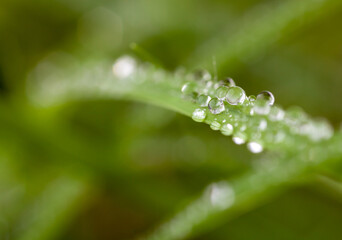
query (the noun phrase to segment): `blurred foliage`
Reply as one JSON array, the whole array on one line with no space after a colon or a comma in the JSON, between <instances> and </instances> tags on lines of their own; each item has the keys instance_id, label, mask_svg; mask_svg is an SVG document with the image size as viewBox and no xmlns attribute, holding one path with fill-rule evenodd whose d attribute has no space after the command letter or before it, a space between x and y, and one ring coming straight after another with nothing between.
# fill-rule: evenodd
<instances>
[{"instance_id":1,"label":"blurred foliage","mask_svg":"<svg viewBox=\"0 0 342 240\"><path fill-rule=\"evenodd\" d=\"M248 92L258 92L267 88L274 93L278 103L284 106L299 105L312 115L327 117L337 129L342 118L341 99L342 33L339 26L342 21L342 5L339 0L314 0L292 1L268 0L262 1L182 0L129 0L125 1L93 0L56 0L46 1L2 0L0 4L0 210L0 239L47 239L133 239L143 236L190 203L212 182L238 178L254 169L258 159L243 148L232 144L231 140L184 116L149 105L113 100L92 100L71 102L48 108L38 107L27 99L26 79L35 66L48 56L62 52L84 61L113 60L124 53L135 54L144 61L154 59L169 72L180 66L193 69L205 67L214 72L212 61L216 58L219 77L230 75ZM226 218L219 225L195 235L194 239L340 239L342 235L339 225L341 213L340 167L333 170L322 169L321 173L336 179L297 184L292 191L281 185L282 192L275 197L240 213ZM131 51L132 42L137 44L143 51Z\"/></svg>"}]
</instances>

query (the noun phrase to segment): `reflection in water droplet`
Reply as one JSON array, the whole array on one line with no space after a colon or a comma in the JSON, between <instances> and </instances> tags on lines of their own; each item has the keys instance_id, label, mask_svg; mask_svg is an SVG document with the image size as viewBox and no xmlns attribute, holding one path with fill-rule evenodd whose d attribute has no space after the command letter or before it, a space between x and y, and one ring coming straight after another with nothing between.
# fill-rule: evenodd
<instances>
[{"instance_id":1,"label":"reflection in water droplet","mask_svg":"<svg viewBox=\"0 0 342 240\"><path fill-rule=\"evenodd\" d=\"M266 101L268 105L272 106L274 104L275 100L274 96L271 92L267 91L263 91L257 95L257 100L262 100Z\"/></svg>"},{"instance_id":2,"label":"reflection in water droplet","mask_svg":"<svg viewBox=\"0 0 342 240\"><path fill-rule=\"evenodd\" d=\"M197 122L202 122L204 121L206 117L206 113L205 109L202 109L198 108L197 110L196 108L192 114L192 119Z\"/></svg>"},{"instance_id":3,"label":"reflection in water droplet","mask_svg":"<svg viewBox=\"0 0 342 240\"><path fill-rule=\"evenodd\" d=\"M223 102L216 98L212 98L214 99L211 99L208 105L209 109L212 114L218 114L224 111L225 109Z\"/></svg>"},{"instance_id":4,"label":"reflection in water droplet","mask_svg":"<svg viewBox=\"0 0 342 240\"><path fill-rule=\"evenodd\" d=\"M229 88L225 86L223 86L219 87L216 91L216 96L219 100L223 100L225 99L228 92Z\"/></svg>"},{"instance_id":5,"label":"reflection in water droplet","mask_svg":"<svg viewBox=\"0 0 342 240\"><path fill-rule=\"evenodd\" d=\"M229 88L228 92L226 96L226 100L232 105L238 105L243 104L244 100L245 102L246 96L245 91L241 88L236 86L234 87Z\"/></svg>"},{"instance_id":6,"label":"reflection in water droplet","mask_svg":"<svg viewBox=\"0 0 342 240\"><path fill-rule=\"evenodd\" d=\"M220 129L221 128L221 124L217 121L215 120L211 122L210 127L212 130L216 130L215 131Z\"/></svg>"},{"instance_id":7,"label":"reflection in water droplet","mask_svg":"<svg viewBox=\"0 0 342 240\"><path fill-rule=\"evenodd\" d=\"M229 124L224 124L221 128L221 133L226 136L228 136L232 135L234 129L232 125L228 123Z\"/></svg>"},{"instance_id":8,"label":"reflection in water droplet","mask_svg":"<svg viewBox=\"0 0 342 240\"><path fill-rule=\"evenodd\" d=\"M263 150L263 146L259 143L255 142L251 142L247 144L247 147L250 152L257 154L257 153L261 153Z\"/></svg>"},{"instance_id":9,"label":"reflection in water droplet","mask_svg":"<svg viewBox=\"0 0 342 240\"><path fill-rule=\"evenodd\" d=\"M197 100L198 104L202 107L207 107L209 102L211 99L211 97L204 94L202 94L198 96Z\"/></svg>"},{"instance_id":10,"label":"reflection in water droplet","mask_svg":"<svg viewBox=\"0 0 342 240\"><path fill-rule=\"evenodd\" d=\"M119 78L121 79L126 78L130 76L135 72L137 64L136 63L135 59L129 56L123 56L119 58L118 58L114 64L112 70L114 75Z\"/></svg>"},{"instance_id":11,"label":"reflection in water droplet","mask_svg":"<svg viewBox=\"0 0 342 240\"><path fill-rule=\"evenodd\" d=\"M209 194L210 202L212 206L221 210L227 209L229 207L234 204L235 200L235 193L232 187L226 182L219 182L212 184L209 188Z\"/></svg>"}]
</instances>

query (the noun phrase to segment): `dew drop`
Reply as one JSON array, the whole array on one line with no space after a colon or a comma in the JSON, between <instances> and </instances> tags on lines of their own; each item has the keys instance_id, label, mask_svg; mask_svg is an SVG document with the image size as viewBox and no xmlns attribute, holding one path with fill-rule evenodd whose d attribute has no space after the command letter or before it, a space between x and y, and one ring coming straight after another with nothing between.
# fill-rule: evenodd
<instances>
[{"instance_id":1,"label":"dew drop","mask_svg":"<svg viewBox=\"0 0 342 240\"><path fill-rule=\"evenodd\" d=\"M255 103L256 97L257 96L252 95L251 94L248 98L249 101L253 103L254 101Z\"/></svg>"},{"instance_id":2,"label":"dew drop","mask_svg":"<svg viewBox=\"0 0 342 240\"><path fill-rule=\"evenodd\" d=\"M259 98L259 99L257 98L254 104L253 108L253 112L260 115L267 115L270 111L271 107L267 101L263 99Z\"/></svg>"},{"instance_id":3,"label":"dew drop","mask_svg":"<svg viewBox=\"0 0 342 240\"><path fill-rule=\"evenodd\" d=\"M198 108L197 110L196 108L192 114L192 119L197 122L202 122L204 121L206 117L206 113L205 109L202 109Z\"/></svg>"},{"instance_id":4,"label":"dew drop","mask_svg":"<svg viewBox=\"0 0 342 240\"><path fill-rule=\"evenodd\" d=\"M195 92L196 88L196 84L193 82L188 82L184 84L181 89L182 93L186 95L191 94L194 92Z\"/></svg>"},{"instance_id":5,"label":"dew drop","mask_svg":"<svg viewBox=\"0 0 342 240\"><path fill-rule=\"evenodd\" d=\"M218 98L214 98L210 100L208 105L209 109L212 114L218 114L224 111L225 110L224 103L220 100Z\"/></svg>"},{"instance_id":6,"label":"dew drop","mask_svg":"<svg viewBox=\"0 0 342 240\"><path fill-rule=\"evenodd\" d=\"M229 207L234 204L235 200L235 193L232 187L226 182L219 182L211 185L209 189L209 194L210 202L212 206L221 210L227 209Z\"/></svg>"},{"instance_id":7,"label":"dew drop","mask_svg":"<svg viewBox=\"0 0 342 240\"><path fill-rule=\"evenodd\" d=\"M232 135L234 128L231 124L227 123L229 124L224 124L221 128L221 133L226 136L228 136Z\"/></svg>"},{"instance_id":8,"label":"dew drop","mask_svg":"<svg viewBox=\"0 0 342 240\"><path fill-rule=\"evenodd\" d=\"M220 80L219 83L220 86L232 87L236 86L235 81L231 78L227 77L229 78L225 78L224 80Z\"/></svg>"},{"instance_id":9,"label":"dew drop","mask_svg":"<svg viewBox=\"0 0 342 240\"><path fill-rule=\"evenodd\" d=\"M232 105L238 105L243 104L244 100L245 102L246 96L245 91L241 88L237 86L236 86L229 88L229 89L226 96L226 100Z\"/></svg>"},{"instance_id":10,"label":"dew drop","mask_svg":"<svg viewBox=\"0 0 342 240\"><path fill-rule=\"evenodd\" d=\"M216 120L215 120L211 122L210 127L211 129L216 131L220 129L221 128L221 124Z\"/></svg>"},{"instance_id":11,"label":"dew drop","mask_svg":"<svg viewBox=\"0 0 342 240\"><path fill-rule=\"evenodd\" d=\"M253 153L258 154L256 153L261 153L263 151L263 147L260 143L256 142L249 142L247 145L248 150Z\"/></svg>"},{"instance_id":12,"label":"dew drop","mask_svg":"<svg viewBox=\"0 0 342 240\"><path fill-rule=\"evenodd\" d=\"M280 121L284 118L285 114L285 113L281 108L277 106L273 106L270 110L269 115L269 119L272 121Z\"/></svg>"},{"instance_id":13,"label":"dew drop","mask_svg":"<svg viewBox=\"0 0 342 240\"><path fill-rule=\"evenodd\" d=\"M207 95L203 94L202 94L198 96L197 100L198 104L202 107L207 107L209 102L211 99L211 97Z\"/></svg>"},{"instance_id":14,"label":"dew drop","mask_svg":"<svg viewBox=\"0 0 342 240\"><path fill-rule=\"evenodd\" d=\"M240 145L244 144L246 142L247 136L243 133L236 133L232 139L235 144Z\"/></svg>"},{"instance_id":15,"label":"dew drop","mask_svg":"<svg viewBox=\"0 0 342 240\"><path fill-rule=\"evenodd\" d=\"M217 88L216 92L216 96L219 100L223 100L225 99L228 92L229 88L225 86L220 86L222 87Z\"/></svg>"},{"instance_id":16,"label":"dew drop","mask_svg":"<svg viewBox=\"0 0 342 240\"><path fill-rule=\"evenodd\" d=\"M202 69L198 69L200 70L197 70L192 73L192 77L194 80L198 80L201 81L199 80L208 81L212 79L212 78L211 74L206 70Z\"/></svg>"},{"instance_id":17,"label":"dew drop","mask_svg":"<svg viewBox=\"0 0 342 240\"><path fill-rule=\"evenodd\" d=\"M135 59L129 56L123 56L119 58L118 58L113 65L112 70L114 75L119 78L122 79L126 78L130 76L135 72L137 65Z\"/></svg>"},{"instance_id":18,"label":"dew drop","mask_svg":"<svg viewBox=\"0 0 342 240\"><path fill-rule=\"evenodd\" d=\"M275 100L274 95L269 91L262 91L262 92L258 94L256 99L258 100L262 100L266 102L268 105L272 106L274 104Z\"/></svg>"}]
</instances>

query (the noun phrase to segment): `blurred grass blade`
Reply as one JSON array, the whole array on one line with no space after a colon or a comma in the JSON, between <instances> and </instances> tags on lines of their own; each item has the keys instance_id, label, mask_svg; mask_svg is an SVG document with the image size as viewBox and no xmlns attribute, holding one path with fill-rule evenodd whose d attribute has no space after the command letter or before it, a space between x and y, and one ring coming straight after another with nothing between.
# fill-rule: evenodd
<instances>
[{"instance_id":1,"label":"blurred grass blade","mask_svg":"<svg viewBox=\"0 0 342 240\"><path fill-rule=\"evenodd\" d=\"M83 200L87 191L87 188L83 182L73 179L65 177L61 177L52 181L41 194L40 196L36 198L32 204L23 215L17 226L16 236L15 239L20 240L46 240L55 238L72 220L74 215L79 212L85 203Z\"/></svg>"},{"instance_id":2,"label":"blurred grass blade","mask_svg":"<svg viewBox=\"0 0 342 240\"><path fill-rule=\"evenodd\" d=\"M278 2L273 6L268 2L257 7L243 18L236 28L236 32L224 31L201 46L191 59L190 57L189 63L194 66L201 65L199 66L210 67L212 55L217 59L218 68L227 67L232 70L239 61L248 61L264 53L266 49L271 47L277 41L285 37L297 29L311 23L317 19L327 16L340 8L342 2L338 0L290 0Z\"/></svg>"}]
</instances>

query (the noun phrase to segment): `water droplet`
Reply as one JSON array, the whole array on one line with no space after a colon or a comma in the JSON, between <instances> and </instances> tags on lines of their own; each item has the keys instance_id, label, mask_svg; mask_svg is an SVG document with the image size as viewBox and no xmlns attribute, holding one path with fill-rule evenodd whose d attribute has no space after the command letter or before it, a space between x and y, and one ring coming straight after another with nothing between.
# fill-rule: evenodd
<instances>
[{"instance_id":1,"label":"water droplet","mask_svg":"<svg viewBox=\"0 0 342 240\"><path fill-rule=\"evenodd\" d=\"M272 106L274 104L275 100L274 96L271 92L267 91L263 91L257 95L257 100L262 100L266 101L268 105Z\"/></svg>"},{"instance_id":2,"label":"water droplet","mask_svg":"<svg viewBox=\"0 0 342 240\"><path fill-rule=\"evenodd\" d=\"M211 97L207 95L203 94L202 94L198 96L197 100L198 104L202 107L207 107L209 102L211 99Z\"/></svg>"},{"instance_id":3,"label":"water droplet","mask_svg":"<svg viewBox=\"0 0 342 240\"><path fill-rule=\"evenodd\" d=\"M281 108L277 106L273 106L270 110L269 115L269 119L272 121L280 121L284 118L285 114L285 113Z\"/></svg>"},{"instance_id":4,"label":"water droplet","mask_svg":"<svg viewBox=\"0 0 342 240\"><path fill-rule=\"evenodd\" d=\"M261 115L267 115L270 111L271 107L267 101L268 100L266 100L259 98L259 99L257 98L254 104L253 109L254 113Z\"/></svg>"},{"instance_id":5,"label":"water droplet","mask_svg":"<svg viewBox=\"0 0 342 240\"><path fill-rule=\"evenodd\" d=\"M244 100L245 102L246 96L245 91L241 88L237 86L236 86L229 88L228 92L226 96L226 100L232 105L238 105L243 104Z\"/></svg>"},{"instance_id":6,"label":"water droplet","mask_svg":"<svg viewBox=\"0 0 342 240\"><path fill-rule=\"evenodd\" d=\"M196 84L193 82L188 82L184 84L181 89L182 93L186 95L191 94L196 91Z\"/></svg>"},{"instance_id":7,"label":"water droplet","mask_svg":"<svg viewBox=\"0 0 342 240\"><path fill-rule=\"evenodd\" d=\"M224 111L225 109L223 102L217 98L214 98L210 100L208 105L209 109L212 114L218 114Z\"/></svg>"},{"instance_id":8,"label":"water droplet","mask_svg":"<svg viewBox=\"0 0 342 240\"><path fill-rule=\"evenodd\" d=\"M290 107L285 113L284 120L286 124L293 127L297 126L307 121L308 120L308 116L307 115L302 108L295 106L294 107Z\"/></svg>"},{"instance_id":9,"label":"water droplet","mask_svg":"<svg viewBox=\"0 0 342 240\"><path fill-rule=\"evenodd\" d=\"M223 100L225 99L228 92L229 88L225 86L220 86L222 87L217 88L216 92L216 96L219 100Z\"/></svg>"},{"instance_id":10,"label":"water droplet","mask_svg":"<svg viewBox=\"0 0 342 240\"><path fill-rule=\"evenodd\" d=\"M255 103L256 97L257 96L252 95L251 94L248 98L249 101L253 103L254 101Z\"/></svg>"},{"instance_id":11,"label":"water droplet","mask_svg":"<svg viewBox=\"0 0 342 240\"><path fill-rule=\"evenodd\" d=\"M197 99L198 95L197 91L196 93L197 85L195 82L188 82L186 83L182 86L181 92L182 91L184 97L187 98L192 99L190 100L195 101Z\"/></svg>"},{"instance_id":12,"label":"water droplet","mask_svg":"<svg viewBox=\"0 0 342 240\"><path fill-rule=\"evenodd\" d=\"M256 153L261 153L263 151L263 147L260 143L256 142L249 142L247 145L248 150L253 153L258 154Z\"/></svg>"},{"instance_id":13,"label":"water droplet","mask_svg":"<svg viewBox=\"0 0 342 240\"><path fill-rule=\"evenodd\" d=\"M231 87L236 86L235 81L231 78L227 77L229 78L225 78L224 80L220 80L219 83L221 86Z\"/></svg>"},{"instance_id":14,"label":"water droplet","mask_svg":"<svg viewBox=\"0 0 342 240\"><path fill-rule=\"evenodd\" d=\"M224 124L221 128L221 133L226 136L228 136L232 135L234 129L232 125L228 123L229 124Z\"/></svg>"},{"instance_id":15,"label":"water droplet","mask_svg":"<svg viewBox=\"0 0 342 240\"><path fill-rule=\"evenodd\" d=\"M236 133L232 139L235 144L240 145L244 144L246 142L247 136L245 134L240 132L241 133Z\"/></svg>"},{"instance_id":16,"label":"water droplet","mask_svg":"<svg viewBox=\"0 0 342 240\"><path fill-rule=\"evenodd\" d=\"M228 183L224 182L213 183L209 188L209 192L210 202L212 206L221 210L227 209L229 207L234 204L235 200L235 193L233 189Z\"/></svg>"},{"instance_id":17,"label":"water droplet","mask_svg":"<svg viewBox=\"0 0 342 240\"><path fill-rule=\"evenodd\" d=\"M206 117L206 113L205 109L202 109L198 108L197 110L196 108L192 114L192 119L197 122L202 122L204 121Z\"/></svg>"},{"instance_id":18,"label":"water droplet","mask_svg":"<svg viewBox=\"0 0 342 240\"><path fill-rule=\"evenodd\" d=\"M221 124L216 120L215 120L211 122L210 127L211 129L216 131L220 129L221 128Z\"/></svg>"},{"instance_id":19,"label":"water droplet","mask_svg":"<svg viewBox=\"0 0 342 240\"><path fill-rule=\"evenodd\" d=\"M192 79L196 80L200 80L207 81L211 80L212 76L211 75L208 71L203 69L201 69L194 71L192 74Z\"/></svg>"},{"instance_id":20,"label":"water droplet","mask_svg":"<svg viewBox=\"0 0 342 240\"><path fill-rule=\"evenodd\" d=\"M265 119L261 119L259 123L258 129L261 131L262 131L266 130L267 126L267 121Z\"/></svg>"},{"instance_id":21,"label":"water droplet","mask_svg":"<svg viewBox=\"0 0 342 240\"><path fill-rule=\"evenodd\" d=\"M317 142L324 139L326 140L331 138L333 136L334 130L333 128L327 120L323 119L316 119L312 121L311 126L307 131L307 133L312 141L316 141Z\"/></svg>"},{"instance_id":22,"label":"water droplet","mask_svg":"<svg viewBox=\"0 0 342 240\"><path fill-rule=\"evenodd\" d=\"M119 78L121 79L126 78L130 76L135 72L137 65L135 59L129 56L121 56L123 57L118 58L114 64L112 70L114 75Z\"/></svg>"}]
</instances>

